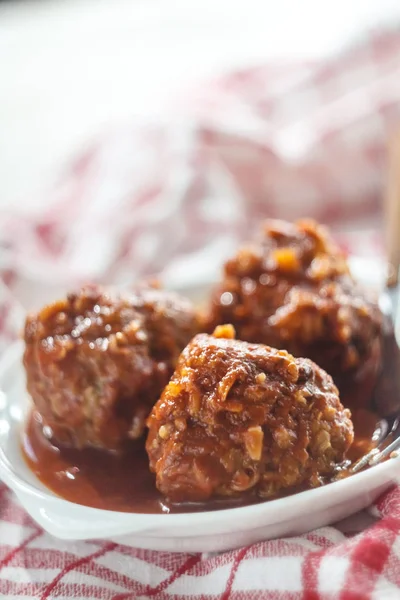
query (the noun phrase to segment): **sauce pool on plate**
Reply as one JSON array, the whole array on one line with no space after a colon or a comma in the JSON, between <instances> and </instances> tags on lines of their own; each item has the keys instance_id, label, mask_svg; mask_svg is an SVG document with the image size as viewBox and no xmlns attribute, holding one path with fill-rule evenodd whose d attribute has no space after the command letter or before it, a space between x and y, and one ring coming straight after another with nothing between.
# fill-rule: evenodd
<instances>
[{"instance_id":1,"label":"sauce pool on plate","mask_svg":"<svg viewBox=\"0 0 400 600\"><path fill-rule=\"evenodd\" d=\"M40 416L37 412L31 412L22 437L22 448L24 457L29 467L42 483L59 496L69 501L95 508L115 511L153 514L208 511L248 505L267 501L252 495L243 495L235 497L221 498L202 503L169 504L156 488L154 475L149 470L148 460L143 441L132 442L127 452L119 455L102 450L87 448L79 450L55 447L43 433L43 427ZM355 435L353 444L349 452L349 458L353 463L375 446L374 436L379 418L376 414L364 409L358 409L353 412ZM296 488L292 493L302 491Z\"/></svg>"}]
</instances>

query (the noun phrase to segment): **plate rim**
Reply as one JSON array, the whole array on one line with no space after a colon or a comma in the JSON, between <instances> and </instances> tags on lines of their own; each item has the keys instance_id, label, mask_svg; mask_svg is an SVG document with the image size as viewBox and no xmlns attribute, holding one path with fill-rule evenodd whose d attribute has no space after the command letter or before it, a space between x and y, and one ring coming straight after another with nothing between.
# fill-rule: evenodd
<instances>
[{"instance_id":1,"label":"plate rim","mask_svg":"<svg viewBox=\"0 0 400 600\"><path fill-rule=\"evenodd\" d=\"M370 468L337 481L282 497L263 501L250 505L225 508L219 510L181 513L166 513L162 514L115 511L90 507L69 501L57 495L49 488L48 491L40 488L22 478L15 469L0 446L0 474L7 485L15 492L21 492L41 501L60 506L67 505L70 510L82 511L82 518L88 513L102 520L129 520L133 521L147 517L151 518L153 527L162 525L166 526L183 525L196 519L197 524L205 524L217 519L225 521L233 519L239 515L246 517L250 515L254 518L266 512L279 510L284 507L286 511L290 511L313 501L317 502L326 495L326 488L340 496L341 491L350 489L356 484L361 484L382 474L387 470L389 474L400 462L400 455ZM3 385L3 380L7 367L22 369L21 357L22 343L19 341L11 345L7 353L9 357L14 355L14 360L7 359L7 365L0 361L0 390ZM24 466L29 469L22 455L20 450ZM34 477L40 482L36 475L31 471ZM20 423L24 422L25 413ZM7 393L3 392L7 398Z\"/></svg>"},{"instance_id":2,"label":"plate rim","mask_svg":"<svg viewBox=\"0 0 400 600\"><path fill-rule=\"evenodd\" d=\"M152 513L124 512L95 508L71 502L54 493L50 488L42 489L27 481L18 474L0 446L0 477L17 495L24 494L38 501L52 504L56 512L61 511L64 505L70 512L79 513L82 520L89 514L104 522L113 522L129 521L138 533L142 529L148 531L150 527L137 528L137 521L151 518L151 528L182 526L192 524L196 519L196 526L209 524L217 519L222 523L226 523L239 516L250 517L254 520L266 514L281 511L299 513L301 508L328 496L325 490L329 489L337 496L344 498L350 497L351 489L356 485L365 486L369 480L382 479L386 471L388 485L394 478L389 475L396 470L400 464L400 455L370 468L337 481L282 497L263 501L253 504L210 511L156 514ZM4 393L7 401L7 393L2 389L8 368L22 370L22 363L21 359L24 345L22 339L13 342L0 358L0 392ZM351 256L350 263L357 263L371 270L371 263L369 259ZM198 287L205 287L216 282L214 277L196 283ZM185 286L177 286L183 293L195 287L192 281ZM19 451L25 468L29 469L19 447ZM34 473L30 471L37 481L41 483ZM20 422L24 424L25 412ZM14 420L10 430L15 427Z\"/></svg>"}]
</instances>

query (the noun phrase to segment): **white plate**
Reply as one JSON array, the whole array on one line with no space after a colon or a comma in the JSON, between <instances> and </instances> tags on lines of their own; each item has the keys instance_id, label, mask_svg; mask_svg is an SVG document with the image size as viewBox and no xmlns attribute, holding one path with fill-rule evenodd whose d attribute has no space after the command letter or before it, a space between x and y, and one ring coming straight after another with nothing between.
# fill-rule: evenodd
<instances>
[{"instance_id":1,"label":"white plate","mask_svg":"<svg viewBox=\"0 0 400 600\"><path fill-rule=\"evenodd\" d=\"M102 538L107 538L135 547L173 551L222 551L274 537L298 534L339 520L367 506L394 482L400 480L400 458L396 458L346 479L318 488L287 497L247 507L200 513L154 515L121 513L90 508L66 501L52 493L33 474L24 462L19 445L20 434L29 405L29 397L25 389L25 379L21 359L23 348L20 342L9 349L0 366L0 472L0 476L15 493L26 510L45 530L58 537L72 540Z\"/></svg>"}]
</instances>

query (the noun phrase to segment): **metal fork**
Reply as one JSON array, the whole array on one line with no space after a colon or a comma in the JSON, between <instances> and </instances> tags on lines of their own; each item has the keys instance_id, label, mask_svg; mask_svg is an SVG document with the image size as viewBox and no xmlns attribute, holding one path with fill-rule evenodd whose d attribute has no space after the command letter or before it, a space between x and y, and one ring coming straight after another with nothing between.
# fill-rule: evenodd
<instances>
[{"instance_id":1,"label":"metal fork","mask_svg":"<svg viewBox=\"0 0 400 600\"><path fill-rule=\"evenodd\" d=\"M361 458L348 469L351 474L356 473L369 466L369 467L374 466L382 462L388 457L394 458L400 455L399 453L400 449L400 440L399 419L396 419L393 427L388 436L385 436L382 441L383 445L392 434L397 431L397 437L390 443L381 449L380 444Z\"/></svg>"},{"instance_id":2,"label":"metal fork","mask_svg":"<svg viewBox=\"0 0 400 600\"><path fill-rule=\"evenodd\" d=\"M386 229L387 253L389 265L386 282L386 286L379 299L379 304L384 318L383 327L382 362L385 366L386 378L381 377L378 381L374 396L375 408L379 414L384 415L385 419L381 423L381 433L376 447L365 455L350 467L349 472L355 473L368 466L377 465L388 457L397 456L400 451L400 343L399 321L398 317L400 293L399 278L400 256L400 132L397 131L390 142L388 161L388 176L384 207Z\"/></svg>"}]
</instances>

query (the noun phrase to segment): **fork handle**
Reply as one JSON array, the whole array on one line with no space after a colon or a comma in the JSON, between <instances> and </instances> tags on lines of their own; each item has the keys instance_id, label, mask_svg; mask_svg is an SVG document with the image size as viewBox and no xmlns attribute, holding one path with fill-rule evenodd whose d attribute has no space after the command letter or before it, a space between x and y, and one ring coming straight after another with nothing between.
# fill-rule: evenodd
<instances>
[{"instance_id":1,"label":"fork handle","mask_svg":"<svg viewBox=\"0 0 400 600\"><path fill-rule=\"evenodd\" d=\"M386 248L389 264L389 270L387 284L389 288L397 285L399 281L400 253L400 130L398 130L389 141L388 166L387 186L386 190L384 207Z\"/></svg>"}]
</instances>

